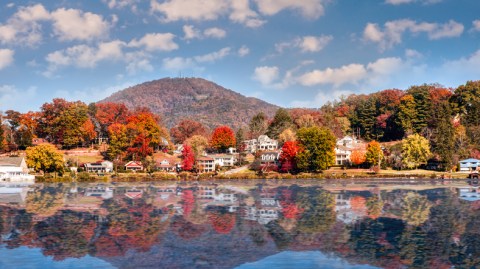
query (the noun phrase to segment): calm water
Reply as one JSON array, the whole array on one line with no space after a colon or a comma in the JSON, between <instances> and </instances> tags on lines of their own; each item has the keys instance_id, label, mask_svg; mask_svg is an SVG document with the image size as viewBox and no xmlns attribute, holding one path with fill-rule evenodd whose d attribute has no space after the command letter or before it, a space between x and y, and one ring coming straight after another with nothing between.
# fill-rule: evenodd
<instances>
[{"instance_id":1,"label":"calm water","mask_svg":"<svg viewBox=\"0 0 480 269\"><path fill-rule=\"evenodd\" d=\"M371 187L339 188L317 186L300 182L284 184L276 183L246 184L217 182L213 183L173 183L129 185L92 184L88 185L43 185L32 188L0 189L0 268L268 268L480 268L480 203L475 193L463 192L453 187L416 190Z\"/></svg>"}]
</instances>

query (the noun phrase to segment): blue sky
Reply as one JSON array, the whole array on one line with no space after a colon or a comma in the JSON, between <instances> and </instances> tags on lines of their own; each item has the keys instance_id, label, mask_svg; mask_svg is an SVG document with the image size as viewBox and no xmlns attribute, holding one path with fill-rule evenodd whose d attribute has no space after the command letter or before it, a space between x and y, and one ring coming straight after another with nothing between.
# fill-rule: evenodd
<instances>
[{"instance_id":1,"label":"blue sky","mask_svg":"<svg viewBox=\"0 0 480 269\"><path fill-rule=\"evenodd\" d=\"M0 110L15 109L21 111L38 110L41 105L55 97L92 102L105 98L114 92L139 83L165 77L203 77L247 96L253 96L284 107L318 107L343 95L366 93L392 88L405 89L412 85L427 83L438 83L447 87L456 87L470 80L480 80L480 14L480 1L460 0L183 0L25 1L0 1Z\"/></svg>"}]
</instances>

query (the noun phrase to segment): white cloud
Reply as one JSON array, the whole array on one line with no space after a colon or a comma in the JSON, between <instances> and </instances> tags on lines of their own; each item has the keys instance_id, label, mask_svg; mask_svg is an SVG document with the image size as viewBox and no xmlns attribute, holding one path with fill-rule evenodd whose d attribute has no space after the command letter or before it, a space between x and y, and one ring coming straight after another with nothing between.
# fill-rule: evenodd
<instances>
[{"instance_id":1,"label":"white cloud","mask_svg":"<svg viewBox=\"0 0 480 269\"><path fill-rule=\"evenodd\" d=\"M409 58L421 58L424 56L421 53L413 49L406 49L405 54L406 57Z\"/></svg>"},{"instance_id":2,"label":"white cloud","mask_svg":"<svg viewBox=\"0 0 480 269\"><path fill-rule=\"evenodd\" d=\"M220 39L225 37L226 35L226 31L222 29L215 27L211 28L209 28L204 31L204 36L206 37Z\"/></svg>"},{"instance_id":3,"label":"white cloud","mask_svg":"<svg viewBox=\"0 0 480 269\"><path fill-rule=\"evenodd\" d=\"M184 39L188 40L190 39L201 38L201 34L199 30L195 29L196 28L192 25L184 25L182 29L183 29L184 35Z\"/></svg>"},{"instance_id":4,"label":"white cloud","mask_svg":"<svg viewBox=\"0 0 480 269\"><path fill-rule=\"evenodd\" d=\"M421 22L419 23L413 20L407 19L403 19L401 20L389 21L384 24L383 32L377 24L369 23L366 26L364 30L363 36L365 40L379 44L381 50L392 48L393 46L401 43L404 32L408 31L413 34L422 33L426 33L430 40L435 40L445 38L459 37L463 33L464 27L462 24L451 20L444 24Z\"/></svg>"},{"instance_id":5,"label":"white cloud","mask_svg":"<svg viewBox=\"0 0 480 269\"><path fill-rule=\"evenodd\" d=\"M169 22L183 20L191 20L195 21L214 20L228 11L228 2L224 0L211 0L207 1L201 0L168 0L160 3L156 0L151 0L151 11L163 14L162 20Z\"/></svg>"},{"instance_id":6,"label":"white cloud","mask_svg":"<svg viewBox=\"0 0 480 269\"><path fill-rule=\"evenodd\" d=\"M302 51L307 52L317 52L321 50L327 45L328 45L333 38L332 36L325 36L323 35L318 37L314 36L307 36L303 37L299 45Z\"/></svg>"},{"instance_id":7,"label":"white cloud","mask_svg":"<svg viewBox=\"0 0 480 269\"><path fill-rule=\"evenodd\" d=\"M295 0L255 0L261 13L267 15L274 15L285 9L292 9L300 11L305 17L312 19L318 18L324 14L323 0L305 0L301 1Z\"/></svg>"},{"instance_id":8,"label":"white cloud","mask_svg":"<svg viewBox=\"0 0 480 269\"><path fill-rule=\"evenodd\" d=\"M136 5L138 1L139 0L102 0L102 2L107 3L108 7L111 9L117 8L119 9L124 8L128 6L131 6L133 10L136 10Z\"/></svg>"},{"instance_id":9,"label":"white cloud","mask_svg":"<svg viewBox=\"0 0 480 269\"><path fill-rule=\"evenodd\" d=\"M43 74L48 77L51 77L56 70L60 67L71 66L82 68L94 68L99 62L109 60L107 61L112 61L123 59L123 54L122 47L126 45L123 41L115 40L110 42L99 43L96 47L92 47L85 45L79 45L56 51L49 54L45 58L49 65L48 69Z\"/></svg>"},{"instance_id":10,"label":"white cloud","mask_svg":"<svg viewBox=\"0 0 480 269\"><path fill-rule=\"evenodd\" d=\"M275 44L276 51L282 54L284 50L288 48L297 48L304 52L316 52L320 51L326 47L333 39L333 37L329 35L323 35L319 36L310 36L298 37L290 41L284 42L279 43Z\"/></svg>"},{"instance_id":11,"label":"white cloud","mask_svg":"<svg viewBox=\"0 0 480 269\"><path fill-rule=\"evenodd\" d=\"M476 31L480 31L480 20L475 20L472 22L473 28L473 30Z\"/></svg>"},{"instance_id":12,"label":"white cloud","mask_svg":"<svg viewBox=\"0 0 480 269\"><path fill-rule=\"evenodd\" d=\"M167 58L163 59L163 69L170 71L180 71L188 69L192 69L196 67L196 65L193 59L189 58L177 57L173 57L175 58Z\"/></svg>"},{"instance_id":13,"label":"white cloud","mask_svg":"<svg viewBox=\"0 0 480 269\"><path fill-rule=\"evenodd\" d=\"M15 3L9 3L5 6L8 8L11 8L15 6Z\"/></svg>"},{"instance_id":14,"label":"white cloud","mask_svg":"<svg viewBox=\"0 0 480 269\"><path fill-rule=\"evenodd\" d=\"M68 9L60 8L51 13L51 15L53 22L54 33L63 41L82 40L86 40L101 39L107 37L109 32L110 24L100 15L89 12L83 12L77 9Z\"/></svg>"},{"instance_id":15,"label":"white cloud","mask_svg":"<svg viewBox=\"0 0 480 269\"><path fill-rule=\"evenodd\" d=\"M347 96L356 92L349 90L335 90L331 91L327 90L319 90L318 92L313 99L305 101L301 101L297 100L293 101L290 105L291 107L310 108L317 108L322 106L328 102L339 99L343 96Z\"/></svg>"},{"instance_id":16,"label":"white cloud","mask_svg":"<svg viewBox=\"0 0 480 269\"><path fill-rule=\"evenodd\" d=\"M41 4L38 4L26 7L19 7L18 11L10 17L4 25L0 25L0 43L9 44L33 46L39 43L42 39L41 32L41 26L38 22L50 19L50 15L46 9Z\"/></svg>"},{"instance_id":17,"label":"white cloud","mask_svg":"<svg viewBox=\"0 0 480 269\"><path fill-rule=\"evenodd\" d=\"M270 86L275 81L279 78L279 68L275 66L262 66L260 67L256 67L254 72L253 79L258 81L264 86Z\"/></svg>"},{"instance_id":18,"label":"white cloud","mask_svg":"<svg viewBox=\"0 0 480 269\"><path fill-rule=\"evenodd\" d=\"M150 33L145 35L139 40L133 39L128 45L131 47L144 47L148 51L170 51L178 49L179 46L173 40L176 35L169 33Z\"/></svg>"},{"instance_id":19,"label":"white cloud","mask_svg":"<svg viewBox=\"0 0 480 269\"><path fill-rule=\"evenodd\" d=\"M243 45L242 46L238 51L238 55L241 57L243 57L249 54L250 53L250 49L247 46Z\"/></svg>"},{"instance_id":20,"label":"white cloud","mask_svg":"<svg viewBox=\"0 0 480 269\"><path fill-rule=\"evenodd\" d=\"M419 2L426 5L430 4L434 4L442 2L444 0L386 0L385 3L395 5L407 4Z\"/></svg>"},{"instance_id":21,"label":"white cloud","mask_svg":"<svg viewBox=\"0 0 480 269\"><path fill-rule=\"evenodd\" d=\"M10 49L0 49L0 70L1 70L13 63L14 59L14 51Z\"/></svg>"},{"instance_id":22,"label":"white cloud","mask_svg":"<svg viewBox=\"0 0 480 269\"><path fill-rule=\"evenodd\" d=\"M195 61L200 62L198 63L209 62L213 62L217 60L221 59L229 55L231 50L231 48L227 47L225 48L223 48L218 51L203 55L194 57Z\"/></svg>"},{"instance_id":23,"label":"white cloud","mask_svg":"<svg viewBox=\"0 0 480 269\"><path fill-rule=\"evenodd\" d=\"M299 83L305 86L311 86L321 84L332 84L338 86L346 83L350 83L354 84L361 80L367 75L367 71L364 65L358 64L351 64L336 68L327 68L323 70L315 70L307 73L299 77Z\"/></svg>"},{"instance_id":24,"label":"white cloud","mask_svg":"<svg viewBox=\"0 0 480 269\"><path fill-rule=\"evenodd\" d=\"M232 6L232 12L229 17L232 21L246 25L247 27L254 28L259 27L265 23L266 21L259 18L258 14L250 8L250 4L249 0L235 0L231 2Z\"/></svg>"},{"instance_id":25,"label":"white cloud","mask_svg":"<svg viewBox=\"0 0 480 269\"><path fill-rule=\"evenodd\" d=\"M66 90L58 90L54 92L54 96L59 98L63 98L72 101L81 100L86 103L96 102L105 98L113 94L114 93L132 86L136 85L138 83L130 82L125 82L117 85L105 87L99 87L87 88L79 90L73 90L70 88Z\"/></svg>"}]
</instances>

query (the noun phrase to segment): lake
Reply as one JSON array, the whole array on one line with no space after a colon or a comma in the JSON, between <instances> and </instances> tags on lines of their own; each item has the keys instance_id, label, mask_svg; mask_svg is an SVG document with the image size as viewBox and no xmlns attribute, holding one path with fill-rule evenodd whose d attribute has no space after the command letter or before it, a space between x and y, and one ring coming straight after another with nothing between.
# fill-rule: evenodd
<instances>
[{"instance_id":1,"label":"lake","mask_svg":"<svg viewBox=\"0 0 480 269\"><path fill-rule=\"evenodd\" d=\"M460 184L453 185L407 186L356 185L352 186L320 185L314 181L291 181L232 182L218 181L202 183L180 182L130 184L40 184L28 187L4 188L0 191L0 268L267 268L480 268L480 199L475 188L459 188Z\"/></svg>"}]
</instances>

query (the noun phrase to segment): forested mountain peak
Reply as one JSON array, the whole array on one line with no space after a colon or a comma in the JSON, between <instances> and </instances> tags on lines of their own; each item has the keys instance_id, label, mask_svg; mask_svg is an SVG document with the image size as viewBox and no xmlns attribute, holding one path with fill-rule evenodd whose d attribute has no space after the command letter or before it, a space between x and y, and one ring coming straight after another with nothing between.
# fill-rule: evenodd
<instances>
[{"instance_id":1,"label":"forested mountain peak","mask_svg":"<svg viewBox=\"0 0 480 269\"><path fill-rule=\"evenodd\" d=\"M105 102L124 103L128 108L141 107L147 107L153 112L161 115L165 123L168 127L172 127L182 119L189 118L194 119L211 128L221 125L226 125L237 128L243 125L247 125L253 115L261 111L269 116L273 116L278 107L253 97L247 97L207 80L199 78L163 78L133 86L118 92L99 102Z\"/></svg>"}]
</instances>

